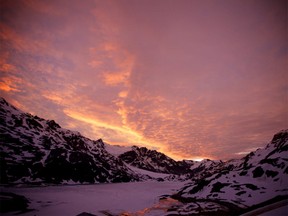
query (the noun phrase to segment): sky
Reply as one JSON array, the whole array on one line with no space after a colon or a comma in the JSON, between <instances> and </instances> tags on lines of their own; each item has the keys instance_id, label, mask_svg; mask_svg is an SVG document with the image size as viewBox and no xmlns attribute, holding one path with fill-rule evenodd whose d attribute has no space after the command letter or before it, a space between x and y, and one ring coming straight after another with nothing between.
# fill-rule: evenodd
<instances>
[{"instance_id":1,"label":"sky","mask_svg":"<svg viewBox=\"0 0 288 216\"><path fill-rule=\"evenodd\" d=\"M116 0L112 1L85 0L81 1L69 0L20 0L14 1L0 0L0 96L22 110L47 119L53 119L64 128L77 131L91 139L102 139L109 144L126 146L137 145L160 151L177 160L186 159L196 160L205 158L225 160L242 157L247 153L267 144L277 132L288 127L288 121L287 28L287 1L283 0L176 0Z\"/></svg>"}]
</instances>

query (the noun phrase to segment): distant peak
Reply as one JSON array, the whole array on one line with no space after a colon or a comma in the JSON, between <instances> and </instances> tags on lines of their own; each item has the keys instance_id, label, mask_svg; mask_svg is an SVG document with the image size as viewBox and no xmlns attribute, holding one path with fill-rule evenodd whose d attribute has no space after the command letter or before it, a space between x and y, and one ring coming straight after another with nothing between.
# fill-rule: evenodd
<instances>
[{"instance_id":1,"label":"distant peak","mask_svg":"<svg viewBox=\"0 0 288 216\"><path fill-rule=\"evenodd\" d=\"M10 105L3 97L0 97L0 103L1 103L7 106L11 106Z\"/></svg>"},{"instance_id":2,"label":"distant peak","mask_svg":"<svg viewBox=\"0 0 288 216\"><path fill-rule=\"evenodd\" d=\"M55 128L60 128L62 127L53 120L49 120L48 119L47 124L50 128L57 129Z\"/></svg>"},{"instance_id":3,"label":"distant peak","mask_svg":"<svg viewBox=\"0 0 288 216\"><path fill-rule=\"evenodd\" d=\"M284 140L288 140L288 129L284 129L286 130L282 130L273 136L273 138L271 142L271 144L273 144L277 147L283 143L286 141Z\"/></svg>"}]
</instances>

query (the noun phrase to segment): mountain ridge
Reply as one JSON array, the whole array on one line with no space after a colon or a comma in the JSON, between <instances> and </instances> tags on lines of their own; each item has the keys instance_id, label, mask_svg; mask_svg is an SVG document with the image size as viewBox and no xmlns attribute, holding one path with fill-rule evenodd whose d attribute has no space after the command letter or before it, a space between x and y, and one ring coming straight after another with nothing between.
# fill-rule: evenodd
<instances>
[{"instance_id":1,"label":"mountain ridge","mask_svg":"<svg viewBox=\"0 0 288 216\"><path fill-rule=\"evenodd\" d=\"M114 182L122 182L152 180L163 181L190 181L195 182L210 178L221 173L226 173L238 171L245 176L245 172L255 166L252 159L261 149L251 153L240 159L236 159L227 161L215 161L207 159L200 162L189 160L176 161L162 153L155 150L150 150L144 147L120 147L114 146L104 143L102 139L92 140L83 136L79 132L61 128L62 127L53 120L47 120L21 111L8 103L4 98L0 98L0 123L1 142L0 149L1 175L0 182L3 184L7 183L36 184L62 184ZM273 149L261 160L263 164L270 162L275 164L280 163L285 164L286 160L274 159L268 158L274 154L287 151L286 139L287 129L275 134L271 142L267 145L265 149ZM260 175L262 167L255 169L253 175ZM266 175L275 175L275 173L268 170Z\"/></svg>"}]
</instances>

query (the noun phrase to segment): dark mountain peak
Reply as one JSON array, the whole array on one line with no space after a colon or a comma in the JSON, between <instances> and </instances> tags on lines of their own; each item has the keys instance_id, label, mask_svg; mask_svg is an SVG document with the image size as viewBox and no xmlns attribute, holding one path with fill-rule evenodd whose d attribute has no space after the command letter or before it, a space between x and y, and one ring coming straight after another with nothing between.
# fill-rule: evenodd
<instances>
[{"instance_id":1,"label":"dark mountain peak","mask_svg":"<svg viewBox=\"0 0 288 216\"><path fill-rule=\"evenodd\" d=\"M141 147L133 146L131 150L119 155L119 158L125 162L133 166L143 169L151 171L156 172L171 174L183 174L188 172L189 166L188 164L180 162L177 162L171 158L162 153L159 152L155 150L150 150L145 147Z\"/></svg>"},{"instance_id":2,"label":"dark mountain peak","mask_svg":"<svg viewBox=\"0 0 288 216\"><path fill-rule=\"evenodd\" d=\"M137 151L141 148L139 147L135 145L134 145L130 148L134 151Z\"/></svg>"},{"instance_id":3,"label":"dark mountain peak","mask_svg":"<svg viewBox=\"0 0 288 216\"><path fill-rule=\"evenodd\" d=\"M133 146L132 149L132 151L135 151L138 155L143 156L153 156L159 158L163 158L163 159L165 158L173 160L174 159L172 159L164 154L155 150L151 150L145 147L141 147Z\"/></svg>"},{"instance_id":4,"label":"dark mountain peak","mask_svg":"<svg viewBox=\"0 0 288 216\"><path fill-rule=\"evenodd\" d=\"M275 145L277 148L281 148L288 144L288 129L284 130L282 130L276 134L274 136L271 142L271 144Z\"/></svg>"},{"instance_id":5,"label":"dark mountain peak","mask_svg":"<svg viewBox=\"0 0 288 216\"><path fill-rule=\"evenodd\" d=\"M9 104L4 98L0 97L0 103L4 105L9 106Z\"/></svg>"},{"instance_id":6,"label":"dark mountain peak","mask_svg":"<svg viewBox=\"0 0 288 216\"><path fill-rule=\"evenodd\" d=\"M61 128L59 124L58 124L53 120L47 120L47 124L52 130L56 130L57 128Z\"/></svg>"},{"instance_id":7,"label":"dark mountain peak","mask_svg":"<svg viewBox=\"0 0 288 216\"><path fill-rule=\"evenodd\" d=\"M7 102L4 98L0 97L0 103L2 111L6 111L7 109L18 110L17 108L16 108L12 105Z\"/></svg>"},{"instance_id":8,"label":"dark mountain peak","mask_svg":"<svg viewBox=\"0 0 288 216\"><path fill-rule=\"evenodd\" d=\"M95 141L92 141L101 148L105 149L104 145L105 147L105 145L102 139L99 139Z\"/></svg>"}]
</instances>

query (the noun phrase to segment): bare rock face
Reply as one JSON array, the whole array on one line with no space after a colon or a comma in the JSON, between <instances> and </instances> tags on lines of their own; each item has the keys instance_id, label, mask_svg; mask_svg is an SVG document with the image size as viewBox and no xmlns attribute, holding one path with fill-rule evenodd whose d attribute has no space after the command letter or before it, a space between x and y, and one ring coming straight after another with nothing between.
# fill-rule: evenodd
<instances>
[{"instance_id":1,"label":"bare rock face","mask_svg":"<svg viewBox=\"0 0 288 216\"><path fill-rule=\"evenodd\" d=\"M29 211L27 208L28 208L29 202L27 198L23 196L12 193L6 192L0 192L0 202L1 204L0 209L0 213L4 213L13 211L13 212L17 211L20 213L18 214L23 213Z\"/></svg>"}]
</instances>

